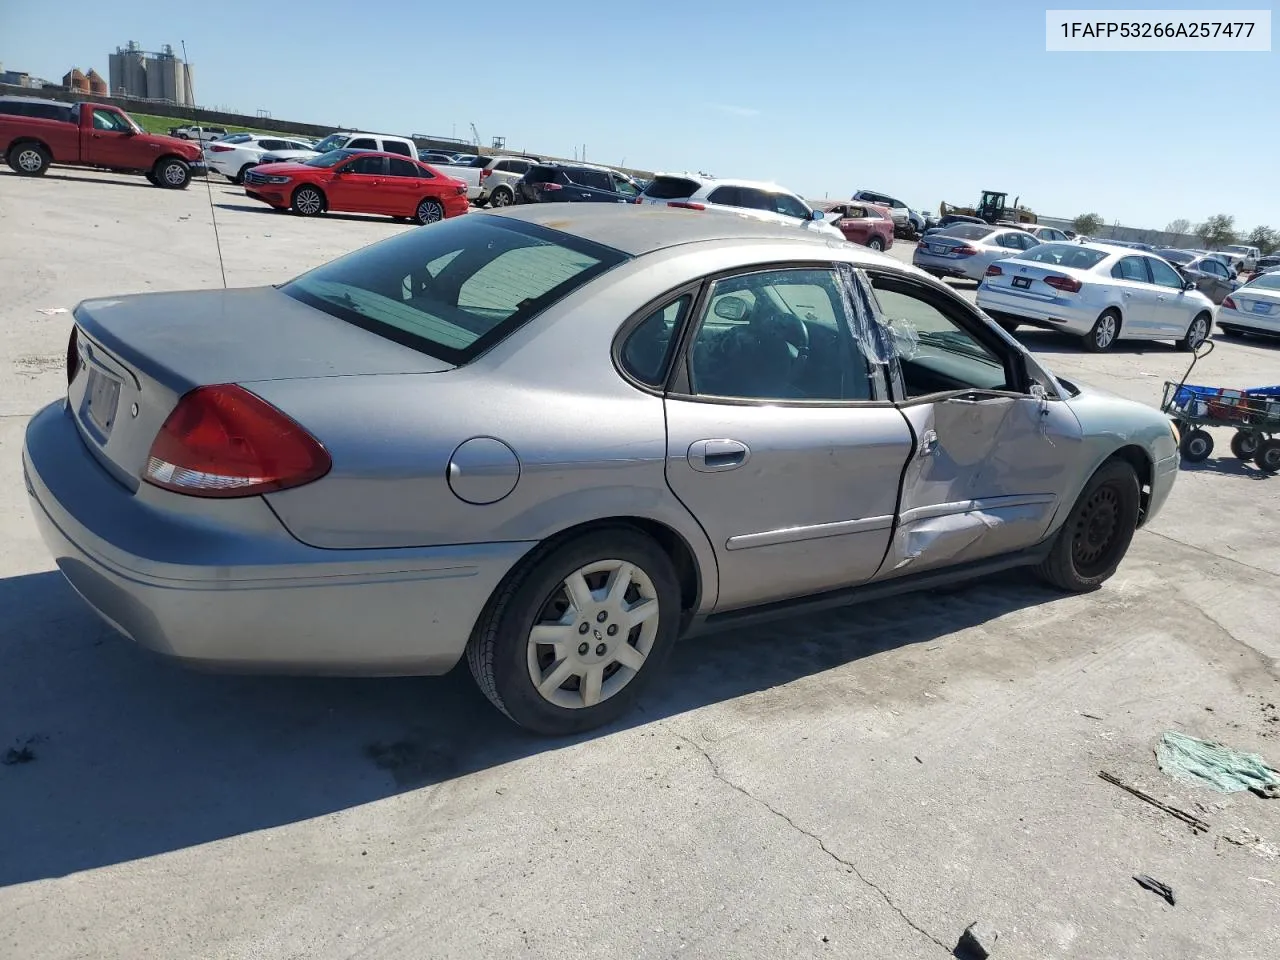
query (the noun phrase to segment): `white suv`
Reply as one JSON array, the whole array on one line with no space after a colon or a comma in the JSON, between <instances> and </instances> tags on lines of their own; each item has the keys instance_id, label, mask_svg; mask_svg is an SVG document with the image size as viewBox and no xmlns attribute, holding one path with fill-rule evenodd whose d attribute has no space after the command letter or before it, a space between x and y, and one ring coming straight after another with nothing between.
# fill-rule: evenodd
<instances>
[{"instance_id":1,"label":"white suv","mask_svg":"<svg viewBox=\"0 0 1280 960\"><path fill-rule=\"evenodd\" d=\"M319 154L339 149L363 150L399 154L417 160L419 156L416 145L409 139L402 137L368 133L352 132L343 132L329 135L312 148Z\"/></svg>"},{"instance_id":2,"label":"white suv","mask_svg":"<svg viewBox=\"0 0 1280 960\"><path fill-rule=\"evenodd\" d=\"M712 178L701 175L683 174L657 174L645 187L636 202L697 210L716 208L749 212L755 217L792 225L845 242L845 237L820 211L816 212L797 195L776 184L756 181Z\"/></svg>"}]
</instances>

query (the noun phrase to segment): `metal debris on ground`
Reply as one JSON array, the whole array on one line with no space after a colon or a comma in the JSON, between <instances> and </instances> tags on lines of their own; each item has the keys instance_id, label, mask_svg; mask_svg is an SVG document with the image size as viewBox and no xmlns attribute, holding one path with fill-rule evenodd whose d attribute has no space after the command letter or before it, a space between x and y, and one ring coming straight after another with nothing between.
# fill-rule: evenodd
<instances>
[{"instance_id":1,"label":"metal debris on ground","mask_svg":"<svg viewBox=\"0 0 1280 960\"><path fill-rule=\"evenodd\" d=\"M991 956L999 937L999 932L989 924L982 921L975 921L966 928L961 936L954 952L954 956L966 960L983 960Z\"/></svg>"},{"instance_id":2,"label":"metal debris on ground","mask_svg":"<svg viewBox=\"0 0 1280 960\"><path fill-rule=\"evenodd\" d=\"M1216 742L1197 739L1171 730L1164 734L1156 749L1158 764L1162 771L1182 781L1196 783L1224 793L1253 790L1263 797L1276 795L1273 791L1280 790L1280 773L1269 767L1260 755L1237 751Z\"/></svg>"},{"instance_id":3,"label":"metal debris on ground","mask_svg":"<svg viewBox=\"0 0 1280 960\"><path fill-rule=\"evenodd\" d=\"M1151 805L1188 824L1194 830L1200 832L1209 832L1209 823L1185 811L1165 803L1137 788L1130 786L1106 771L1100 771L1098 775L1102 780L1117 786Z\"/></svg>"},{"instance_id":4,"label":"metal debris on ground","mask_svg":"<svg viewBox=\"0 0 1280 960\"><path fill-rule=\"evenodd\" d=\"M1143 887L1155 893L1163 898L1172 906L1176 905L1176 901L1174 893L1171 887L1147 875L1135 875L1133 879Z\"/></svg>"}]
</instances>

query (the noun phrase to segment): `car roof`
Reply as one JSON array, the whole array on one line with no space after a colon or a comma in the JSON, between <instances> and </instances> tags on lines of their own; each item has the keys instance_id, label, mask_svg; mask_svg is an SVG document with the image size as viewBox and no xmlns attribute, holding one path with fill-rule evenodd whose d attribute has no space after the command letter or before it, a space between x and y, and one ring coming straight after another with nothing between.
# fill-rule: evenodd
<instances>
[{"instance_id":1,"label":"car roof","mask_svg":"<svg viewBox=\"0 0 1280 960\"><path fill-rule=\"evenodd\" d=\"M758 239L793 241L799 244L827 244L832 239L819 233L806 233L800 227L732 213L681 210L655 205L584 204L538 204L520 205L469 215L511 218L557 230L636 256L683 244L721 240Z\"/></svg>"}]
</instances>

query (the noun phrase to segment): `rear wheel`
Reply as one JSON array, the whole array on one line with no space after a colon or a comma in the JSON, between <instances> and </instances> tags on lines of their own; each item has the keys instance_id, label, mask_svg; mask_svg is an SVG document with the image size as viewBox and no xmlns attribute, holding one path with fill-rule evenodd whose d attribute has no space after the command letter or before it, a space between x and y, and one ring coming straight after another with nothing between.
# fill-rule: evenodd
<instances>
[{"instance_id":1,"label":"rear wheel","mask_svg":"<svg viewBox=\"0 0 1280 960\"><path fill-rule=\"evenodd\" d=\"M417 208L415 218L419 224L425 225L438 222L444 219L444 208L438 200L431 198L421 200Z\"/></svg>"},{"instance_id":2,"label":"rear wheel","mask_svg":"<svg viewBox=\"0 0 1280 960\"><path fill-rule=\"evenodd\" d=\"M478 622L467 647L468 664L483 693L504 713L521 726L543 734L566 735L597 727L622 716L663 665L678 634L680 615L680 588L671 560L652 539L630 528L621 527L592 532L531 555L496 593Z\"/></svg>"},{"instance_id":3,"label":"rear wheel","mask_svg":"<svg viewBox=\"0 0 1280 960\"><path fill-rule=\"evenodd\" d=\"M871 250L879 252L884 250L884 243L880 237L877 236L870 239L867 245Z\"/></svg>"},{"instance_id":4,"label":"rear wheel","mask_svg":"<svg viewBox=\"0 0 1280 960\"><path fill-rule=\"evenodd\" d=\"M514 194L509 188L503 187L499 187L492 192L488 201L489 206L495 208L500 208L510 205L514 199Z\"/></svg>"},{"instance_id":5,"label":"rear wheel","mask_svg":"<svg viewBox=\"0 0 1280 960\"><path fill-rule=\"evenodd\" d=\"M52 159L47 150L39 144L31 143L17 144L10 149L6 157L8 165L18 174L24 176L40 176L47 172Z\"/></svg>"},{"instance_id":6,"label":"rear wheel","mask_svg":"<svg viewBox=\"0 0 1280 960\"><path fill-rule=\"evenodd\" d=\"M1189 431L1183 436L1180 447L1183 460L1190 463L1199 463L1207 459L1213 451L1214 445L1213 437L1205 430L1196 428Z\"/></svg>"},{"instance_id":7,"label":"rear wheel","mask_svg":"<svg viewBox=\"0 0 1280 960\"><path fill-rule=\"evenodd\" d=\"M1258 435L1245 431L1237 431L1233 436L1230 442L1230 448L1233 455L1238 459L1246 461L1254 460L1260 445Z\"/></svg>"},{"instance_id":8,"label":"rear wheel","mask_svg":"<svg viewBox=\"0 0 1280 960\"><path fill-rule=\"evenodd\" d=\"M1083 339L1085 349L1091 352L1103 352L1109 350L1114 344L1118 336L1121 320L1118 312L1113 309L1108 309L1101 314L1090 331Z\"/></svg>"},{"instance_id":9,"label":"rear wheel","mask_svg":"<svg viewBox=\"0 0 1280 960\"><path fill-rule=\"evenodd\" d=\"M1255 459L1257 466L1266 473L1273 474L1280 471L1280 439L1266 439L1259 443Z\"/></svg>"},{"instance_id":10,"label":"rear wheel","mask_svg":"<svg viewBox=\"0 0 1280 960\"><path fill-rule=\"evenodd\" d=\"M256 164L250 163L245 163L236 174L228 177L231 183L238 185L243 184L245 173L252 168Z\"/></svg>"},{"instance_id":11,"label":"rear wheel","mask_svg":"<svg viewBox=\"0 0 1280 960\"><path fill-rule=\"evenodd\" d=\"M316 187L305 185L295 190L291 202L292 209L298 215L306 217L315 216L323 212L325 205L323 194Z\"/></svg>"},{"instance_id":12,"label":"rear wheel","mask_svg":"<svg viewBox=\"0 0 1280 960\"><path fill-rule=\"evenodd\" d=\"M1137 526L1140 504L1140 490L1137 476L1132 466L1122 460L1112 459L1103 464L1089 481L1057 535L1050 553L1037 569L1038 574L1050 584L1068 592L1083 592L1095 589L1114 574L1128 549Z\"/></svg>"},{"instance_id":13,"label":"rear wheel","mask_svg":"<svg viewBox=\"0 0 1280 960\"><path fill-rule=\"evenodd\" d=\"M1211 316L1207 313L1201 313L1194 318L1187 330L1186 336L1177 342L1178 349L1189 352L1194 352L1209 336L1211 324Z\"/></svg>"},{"instance_id":14,"label":"rear wheel","mask_svg":"<svg viewBox=\"0 0 1280 960\"><path fill-rule=\"evenodd\" d=\"M161 187L173 189L183 189L187 187L191 178L190 166L178 158L164 158L157 162L154 169L155 182Z\"/></svg>"}]
</instances>

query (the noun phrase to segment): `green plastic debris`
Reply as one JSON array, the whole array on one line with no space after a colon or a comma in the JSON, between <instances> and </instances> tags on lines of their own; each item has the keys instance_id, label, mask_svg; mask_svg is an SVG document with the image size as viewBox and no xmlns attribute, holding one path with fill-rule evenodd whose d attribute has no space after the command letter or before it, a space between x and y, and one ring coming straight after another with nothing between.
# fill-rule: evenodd
<instances>
[{"instance_id":1,"label":"green plastic debris","mask_svg":"<svg viewBox=\"0 0 1280 960\"><path fill-rule=\"evenodd\" d=\"M1224 793L1236 792L1253 789L1263 791L1280 786L1280 773L1268 767L1260 755L1235 751L1219 743L1202 740L1171 731L1164 734L1156 750L1159 768L1179 780L1196 783Z\"/></svg>"}]
</instances>

